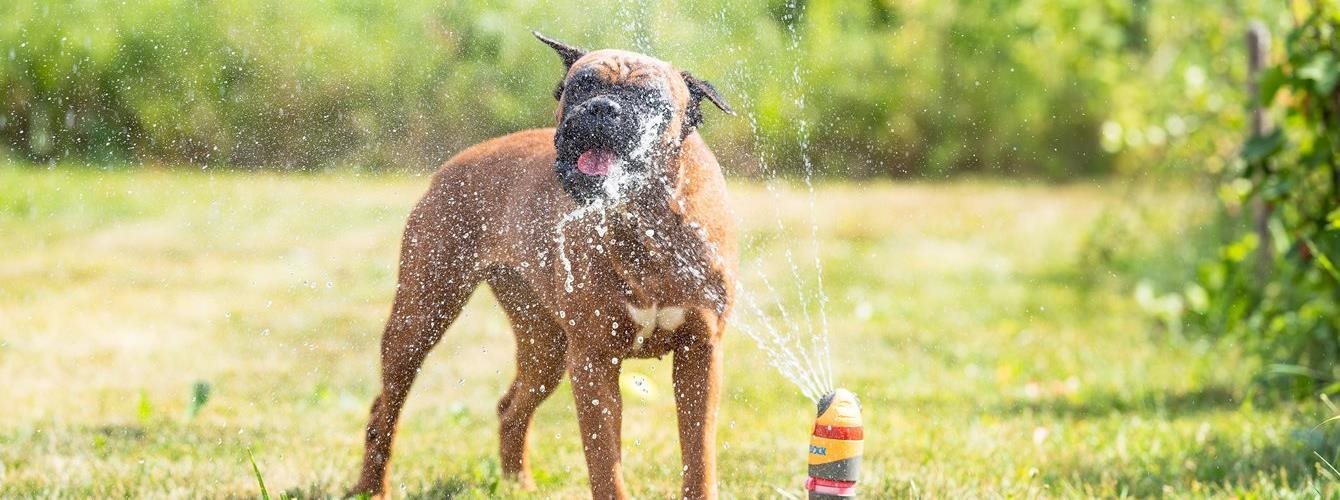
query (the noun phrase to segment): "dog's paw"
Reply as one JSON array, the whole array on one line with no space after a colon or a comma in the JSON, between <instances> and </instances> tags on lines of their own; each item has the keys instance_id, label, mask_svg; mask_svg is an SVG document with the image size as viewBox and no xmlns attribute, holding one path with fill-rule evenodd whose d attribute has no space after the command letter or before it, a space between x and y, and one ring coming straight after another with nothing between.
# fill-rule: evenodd
<instances>
[{"instance_id":1,"label":"dog's paw","mask_svg":"<svg viewBox=\"0 0 1340 500\"><path fill-rule=\"evenodd\" d=\"M511 474L505 474L505 478L516 486L516 488L522 491L535 491L537 487L532 475L528 471L524 472Z\"/></svg>"}]
</instances>

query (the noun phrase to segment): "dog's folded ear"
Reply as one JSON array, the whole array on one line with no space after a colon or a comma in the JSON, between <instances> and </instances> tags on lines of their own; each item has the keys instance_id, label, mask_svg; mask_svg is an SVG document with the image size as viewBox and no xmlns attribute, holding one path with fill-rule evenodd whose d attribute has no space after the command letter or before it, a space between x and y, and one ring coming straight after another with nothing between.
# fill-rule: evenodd
<instances>
[{"instance_id":1,"label":"dog's folded ear","mask_svg":"<svg viewBox=\"0 0 1340 500\"><path fill-rule=\"evenodd\" d=\"M689 127L695 127L703 122L700 104L703 99L707 99L722 111L731 116L736 114L731 107L720 94L709 82L697 78L687 71L681 71L681 75L690 91L690 97L687 110Z\"/></svg>"},{"instance_id":2,"label":"dog's folded ear","mask_svg":"<svg viewBox=\"0 0 1340 500\"><path fill-rule=\"evenodd\" d=\"M533 31L534 36L555 50L562 60L565 68L571 67L576 61L586 54L586 51L548 37L537 31Z\"/></svg>"},{"instance_id":3,"label":"dog's folded ear","mask_svg":"<svg viewBox=\"0 0 1340 500\"><path fill-rule=\"evenodd\" d=\"M681 74L690 91L692 99L695 103L699 102L704 98L709 100L722 111L733 116L735 112L715 88L708 82L695 77L687 71L681 71Z\"/></svg>"}]
</instances>

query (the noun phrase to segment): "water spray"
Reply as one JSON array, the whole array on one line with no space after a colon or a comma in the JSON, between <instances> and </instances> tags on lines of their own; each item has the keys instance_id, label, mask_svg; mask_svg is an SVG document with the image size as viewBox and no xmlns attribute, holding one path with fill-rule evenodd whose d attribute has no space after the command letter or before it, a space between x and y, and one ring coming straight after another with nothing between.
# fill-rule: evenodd
<instances>
[{"instance_id":1,"label":"water spray","mask_svg":"<svg viewBox=\"0 0 1340 500\"><path fill-rule=\"evenodd\" d=\"M809 447L808 468L808 478L804 484L810 500L848 500L856 497L856 489L863 452L863 429L860 403L855 394L845 389L840 388L823 396L818 402L816 419Z\"/></svg>"}]
</instances>

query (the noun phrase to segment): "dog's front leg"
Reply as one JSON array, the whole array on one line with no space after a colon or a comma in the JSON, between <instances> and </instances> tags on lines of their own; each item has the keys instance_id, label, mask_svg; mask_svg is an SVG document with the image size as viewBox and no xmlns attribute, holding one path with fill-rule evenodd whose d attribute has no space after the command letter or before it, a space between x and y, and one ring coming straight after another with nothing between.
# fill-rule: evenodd
<instances>
[{"instance_id":1,"label":"dog's front leg","mask_svg":"<svg viewBox=\"0 0 1340 500\"><path fill-rule=\"evenodd\" d=\"M593 498L597 500L628 498L621 474L621 414L622 408L618 382L620 370L619 360L611 361L612 357L595 355L590 349L570 348L568 371L570 375Z\"/></svg>"},{"instance_id":2,"label":"dog's front leg","mask_svg":"<svg viewBox=\"0 0 1340 500\"><path fill-rule=\"evenodd\" d=\"M715 335L705 332L694 334L688 344L676 349L673 356L673 372L682 460L684 464L682 494L687 499L717 498L715 447L716 421L719 396L722 377L722 348Z\"/></svg>"}]
</instances>

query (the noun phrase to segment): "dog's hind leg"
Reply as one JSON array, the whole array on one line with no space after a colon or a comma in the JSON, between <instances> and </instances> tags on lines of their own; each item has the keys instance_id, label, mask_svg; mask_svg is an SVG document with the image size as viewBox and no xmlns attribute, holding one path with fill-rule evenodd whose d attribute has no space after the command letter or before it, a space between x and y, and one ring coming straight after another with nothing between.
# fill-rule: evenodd
<instances>
[{"instance_id":1,"label":"dog's hind leg","mask_svg":"<svg viewBox=\"0 0 1340 500\"><path fill-rule=\"evenodd\" d=\"M426 356L439 340L443 332L455 319L481 279L479 274L465 258L471 252L467 245L450 237L428 233L432 225L422 218L424 203L411 216L402 244L401 264L395 301L381 341L382 389L373 403L366 431L366 447L360 478L350 493L383 496L387 483L387 468L401 410L413 382Z\"/></svg>"},{"instance_id":2,"label":"dog's hind leg","mask_svg":"<svg viewBox=\"0 0 1340 500\"><path fill-rule=\"evenodd\" d=\"M510 387L497 406L500 422L500 458L504 476L518 480L523 489L533 489L534 485L530 470L528 454L528 433L533 415L538 406L553 393L564 372L565 346L563 331L545 312L533 293L518 276L501 270L487 279L495 296L507 314L515 334L516 346L516 375Z\"/></svg>"}]
</instances>

